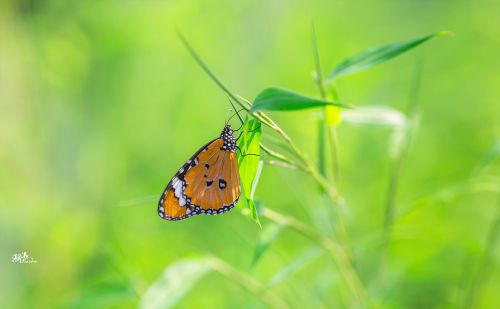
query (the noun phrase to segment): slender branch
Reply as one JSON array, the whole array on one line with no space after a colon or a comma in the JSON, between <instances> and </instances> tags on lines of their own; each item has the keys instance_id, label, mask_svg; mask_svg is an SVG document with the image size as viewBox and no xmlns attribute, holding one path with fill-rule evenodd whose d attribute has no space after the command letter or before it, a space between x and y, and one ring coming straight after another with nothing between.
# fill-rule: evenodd
<instances>
[{"instance_id":1,"label":"slender branch","mask_svg":"<svg viewBox=\"0 0 500 309\"><path fill-rule=\"evenodd\" d=\"M321 115L318 121L317 135L318 137L318 168L321 175L326 176L325 144L326 126L326 113L325 108L320 108ZM315 27L313 22L311 28L312 46L314 59L316 70L313 75L313 78L317 85L322 99L326 100L326 93L323 81L323 75L320 60Z\"/></svg>"},{"instance_id":2,"label":"slender branch","mask_svg":"<svg viewBox=\"0 0 500 309\"><path fill-rule=\"evenodd\" d=\"M326 93L324 85L323 76L320 60L316 32L315 27L313 22L312 24L312 32L311 37L312 35L312 41L313 53L316 69L316 70L314 78L317 84L320 94L323 99L326 99Z\"/></svg>"},{"instance_id":3,"label":"slender branch","mask_svg":"<svg viewBox=\"0 0 500 309\"><path fill-rule=\"evenodd\" d=\"M410 123L405 129L405 141L402 148L394 160L391 172L388 190L384 223L384 245L388 242L390 238L391 230L394 218L395 207L397 192L401 170L402 165L410 146L414 128L416 124L418 114L417 107L420 84L422 65L421 58L417 58L413 74L412 83L410 92L409 103Z\"/></svg>"},{"instance_id":4,"label":"slender branch","mask_svg":"<svg viewBox=\"0 0 500 309\"><path fill-rule=\"evenodd\" d=\"M464 308L473 308L476 301L482 285L488 275L488 269L492 262L492 256L496 249L495 247L498 245L498 239L500 232L500 196L498 196L498 205L497 214L494 220L491 225L487 236L486 243L484 251L481 256L476 274L474 276L470 285L465 299Z\"/></svg>"},{"instance_id":5,"label":"slender branch","mask_svg":"<svg viewBox=\"0 0 500 309\"><path fill-rule=\"evenodd\" d=\"M389 183L389 187L387 192L386 205L384 220L384 229L382 237L382 247L380 253L380 257L378 273L378 279L384 286L385 276L386 259L388 249L392 234L392 230L395 214L397 191L401 173L402 166L410 148L411 142L418 117L417 102L418 104L418 95L420 87L420 82L422 66L421 58L417 58L412 78L412 81L409 98L409 107L410 121L405 128L403 145L393 160Z\"/></svg>"},{"instance_id":6,"label":"slender branch","mask_svg":"<svg viewBox=\"0 0 500 309\"><path fill-rule=\"evenodd\" d=\"M287 168L294 169L300 169L295 165L278 160L269 160L264 162L270 165L273 165Z\"/></svg>"},{"instance_id":7,"label":"slender branch","mask_svg":"<svg viewBox=\"0 0 500 309\"><path fill-rule=\"evenodd\" d=\"M320 172L322 175L326 175L325 168L325 154L324 143L327 137L329 137L331 150L332 160L333 178L334 186L338 186L340 175L340 170L338 146L338 138L336 125L331 125L328 131L327 119L327 108L323 108L321 111L321 118L318 124L318 138L319 142L318 146L319 158L318 163ZM316 33L314 25L312 23L312 40L314 60L315 60L316 71L313 77L317 85L321 98L325 100L327 99L327 95L326 84L323 78ZM334 89L334 85L330 82L329 86L331 96L333 101L338 101L339 99L337 93ZM334 109L338 112L337 107L327 107L330 109Z\"/></svg>"},{"instance_id":8,"label":"slender branch","mask_svg":"<svg viewBox=\"0 0 500 309\"><path fill-rule=\"evenodd\" d=\"M292 229L308 238L324 247L329 253L335 261L340 275L343 279L354 297L357 301L361 302L361 307L369 307L370 305L367 291L349 259L348 255L345 251L342 246L336 243L331 239L323 236L323 235L312 228L292 217L286 216L270 209L266 208L261 215L268 219L277 223L287 225Z\"/></svg>"},{"instance_id":9,"label":"slender branch","mask_svg":"<svg viewBox=\"0 0 500 309\"><path fill-rule=\"evenodd\" d=\"M333 175L334 182L338 187L340 180L340 165L339 144L337 130L337 124L331 124L330 127L331 152L332 153ZM329 85L330 94L333 101L338 101L340 100L338 92L335 87L334 80ZM340 110L336 107L330 107L336 112L340 113Z\"/></svg>"},{"instance_id":10,"label":"slender branch","mask_svg":"<svg viewBox=\"0 0 500 309\"><path fill-rule=\"evenodd\" d=\"M275 158L280 160L291 164L295 164L293 161L282 154L270 149L262 143L260 143L260 146L263 151L269 155Z\"/></svg>"}]
</instances>

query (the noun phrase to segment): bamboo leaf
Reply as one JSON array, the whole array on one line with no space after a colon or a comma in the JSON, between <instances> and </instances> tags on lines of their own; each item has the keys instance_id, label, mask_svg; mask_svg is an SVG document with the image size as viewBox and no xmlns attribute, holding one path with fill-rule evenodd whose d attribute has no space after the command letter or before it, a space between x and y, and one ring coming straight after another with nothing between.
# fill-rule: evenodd
<instances>
[{"instance_id":1,"label":"bamboo leaf","mask_svg":"<svg viewBox=\"0 0 500 309\"><path fill-rule=\"evenodd\" d=\"M342 76L359 72L370 68L380 63L390 60L434 38L448 35L451 33L446 31L443 31L416 38L367 49L351 57L347 58L334 68L327 78L327 81L331 81Z\"/></svg>"},{"instance_id":2,"label":"bamboo leaf","mask_svg":"<svg viewBox=\"0 0 500 309\"><path fill-rule=\"evenodd\" d=\"M259 164L260 148L260 139L262 132L261 123L253 118L249 120L246 120L242 128L243 132L242 135L238 141L238 145L240 149L240 154L238 160L240 179L243 192L247 202L247 206L250 211L250 217L260 226L257 210L254 202L253 197L260 173L262 169L262 165Z\"/></svg>"},{"instance_id":3,"label":"bamboo leaf","mask_svg":"<svg viewBox=\"0 0 500 309\"><path fill-rule=\"evenodd\" d=\"M251 111L254 112L263 110L274 111L288 111L299 110L329 106L337 106L347 108L353 108L349 105L337 102L332 102L320 99L309 97L292 91L287 89L279 88L267 88L258 94L254 101Z\"/></svg>"}]
</instances>

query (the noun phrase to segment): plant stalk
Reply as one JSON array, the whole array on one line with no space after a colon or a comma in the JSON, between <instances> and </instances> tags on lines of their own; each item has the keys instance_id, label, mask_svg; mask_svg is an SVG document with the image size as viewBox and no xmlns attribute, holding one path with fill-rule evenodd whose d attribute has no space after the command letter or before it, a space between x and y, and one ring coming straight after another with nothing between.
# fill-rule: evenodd
<instances>
[{"instance_id":1,"label":"plant stalk","mask_svg":"<svg viewBox=\"0 0 500 309\"><path fill-rule=\"evenodd\" d=\"M242 273L233 267L222 260L214 256L210 256L207 260L211 267L212 268L232 281L237 283L247 290L251 293L257 296L264 304L270 308L276 308L281 309L290 308L288 304L284 301L273 294L268 290L258 281L253 278L246 275Z\"/></svg>"},{"instance_id":2,"label":"plant stalk","mask_svg":"<svg viewBox=\"0 0 500 309\"><path fill-rule=\"evenodd\" d=\"M323 236L323 235L312 228L292 217L286 216L270 209L266 208L261 215L279 224L287 225L292 229L313 241L319 244L326 249L335 261L337 267L340 275L345 282L354 298L361 304L363 308L370 307L370 304L367 291L353 266L350 261L348 255L345 251L342 246L336 243L331 239Z\"/></svg>"}]
</instances>

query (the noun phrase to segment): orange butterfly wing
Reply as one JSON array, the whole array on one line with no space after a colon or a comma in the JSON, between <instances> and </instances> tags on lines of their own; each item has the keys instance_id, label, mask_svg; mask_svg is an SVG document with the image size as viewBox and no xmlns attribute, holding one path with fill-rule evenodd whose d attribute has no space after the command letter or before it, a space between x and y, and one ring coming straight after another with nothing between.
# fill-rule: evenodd
<instances>
[{"instance_id":1,"label":"orange butterfly wing","mask_svg":"<svg viewBox=\"0 0 500 309\"><path fill-rule=\"evenodd\" d=\"M168 220L181 220L201 213L212 214L217 214L225 212L234 207L238 200L240 195L240 182L236 155L234 151L229 151L224 149L225 142L221 137L210 142L194 154L181 168L174 176L165 189L160 199L158 206L158 213L161 218Z\"/></svg>"},{"instance_id":2,"label":"orange butterfly wing","mask_svg":"<svg viewBox=\"0 0 500 309\"><path fill-rule=\"evenodd\" d=\"M189 169L193 168L197 163L197 156L202 152L207 152L209 149L211 153L218 148L211 145L218 139L215 139L204 146L197 151L180 169L174 176L168 184L163 192L158 204L158 213L161 218L168 220L181 220L197 214L186 200L183 192L185 184L184 179L185 175Z\"/></svg>"},{"instance_id":3,"label":"orange butterfly wing","mask_svg":"<svg viewBox=\"0 0 500 309\"><path fill-rule=\"evenodd\" d=\"M214 153L206 152L199 153L199 164L188 171L185 176L186 186L184 193L195 211L208 214L219 214L227 211L234 207L238 200L241 192L236 153L234 152L221 150ZM220 148L224 143L222 139L218 139L213 142Z\"/></svg>"},{"instance_id":4,"label":"orange butterfly wing","mask_svg":"<svg viewBox=\"0 0 500 309\"><path fill-rule=\"evenodd\" d=\"M159 212L159 216L167 220L181 220L189 217L195 214L190 207L186 206L179 206L179 199L175 196L175 192L173 189L169 189L163 194L162 198L163 200L160 205Z\"/></svg>"}]
</instances>

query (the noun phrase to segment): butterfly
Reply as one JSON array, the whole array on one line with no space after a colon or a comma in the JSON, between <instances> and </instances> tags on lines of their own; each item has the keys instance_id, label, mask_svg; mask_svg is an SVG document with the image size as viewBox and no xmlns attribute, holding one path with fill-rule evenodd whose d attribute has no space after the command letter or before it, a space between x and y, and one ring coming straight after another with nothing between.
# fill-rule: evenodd
<instances>
[{"instance_id":1,"label":"butterfly","mask_svg":"<svg viewBox=\"0 0 500 309\"><path fill-rule=\"evenodd\" d=\"M233 135L233 130L230 125L226 124L219 137L211 141L202 147L181 167L168 184L162 194L158 204L158 215L165 220L182 220L200 214L207 214L214 215L226 212L233 208L240 196L241 190L238 168L238 160L236 156L237 140Z\"/></svg>"}]
</instances>

